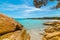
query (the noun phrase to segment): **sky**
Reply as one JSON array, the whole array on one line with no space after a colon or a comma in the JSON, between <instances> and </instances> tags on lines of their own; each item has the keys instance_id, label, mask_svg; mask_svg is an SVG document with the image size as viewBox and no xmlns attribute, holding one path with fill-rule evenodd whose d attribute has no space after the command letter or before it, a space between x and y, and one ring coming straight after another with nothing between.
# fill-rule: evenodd
<instances>
[{"instance_id":1,"label":"sky","mask_svg":"<svg viewBox=\"0 0 60 40\"><path fill-rule=\"evenodd\" d=\"M0 13L4 14L10 17L17 18L34 18L47 17L57 17L55 16L60 17L60 9L55 9L51 10L50 8L54 6L57 6L55 5L59 2L56 1L52 2L47 2L49 3L45 6L40 7L42 8L35 8L33 2L33 0L0 0Z\"/></svg>"}]
</instances>

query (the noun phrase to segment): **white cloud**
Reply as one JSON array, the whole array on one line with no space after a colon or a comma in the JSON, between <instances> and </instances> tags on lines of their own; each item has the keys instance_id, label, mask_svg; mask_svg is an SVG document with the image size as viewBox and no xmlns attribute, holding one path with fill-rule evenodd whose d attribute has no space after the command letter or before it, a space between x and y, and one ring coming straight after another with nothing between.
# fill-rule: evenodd
<instances>
[{"instance_id":1,"label":"white cloud","mask_svg":"<svg viewBox=\"0 0 60 40\"><path fill-rule=\"evenodd\" d=\"M29 7L29 6L22 4L24 5L16 5L12 4L2 3L4 4L0 4L1 9L0 7L0 9L12 11L19 10L21 8L26 8L27 9L32 8L34 7Z\"/></svg>"},{"instance_id":2,"label":"white cloud","mask_svg":"<svg viewBox=\"0 0 60 40\"><path fill-rule=\"evenodd\" d=\"M21 10L21 8L24 9L25 8L26 9L25 12L29 12L38 11L49 11L51 10L47 10L45 7L44 9L40 8L31 7L27 5L22 4L24 5L17 5L4 3L2 4L0 4L1 9L0 7L0 9L10 11Z\"/></svg>"},{"instance_id":3,"label":"white cloud","mask_svg":"<svg viewBox=\"0 0 60 40\"><path fill-rule=\"evenodd\" d=\"M17 5L4 3L2 4L0 4L0 11L5 11L5 12L9 11L8 16L10 12L11 13L13 14L10 14L10 16L15 15L12 17L31 17L35 15L36 17L36 13L31 13L37 11L41 12L42 11L43 12L47 11L45 12L52 11L47 8L37 8L26 5L22 4L24 5ZM44 14L45 14L46 13L44 13Z\"/></svg>"}]
</instances>

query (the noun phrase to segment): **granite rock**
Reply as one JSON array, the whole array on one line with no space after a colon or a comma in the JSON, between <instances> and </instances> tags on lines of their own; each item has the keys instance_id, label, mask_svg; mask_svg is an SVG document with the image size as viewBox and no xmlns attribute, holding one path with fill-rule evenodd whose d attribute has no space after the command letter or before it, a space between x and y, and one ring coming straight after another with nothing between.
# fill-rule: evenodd
<instances>
[{"instance_id":1,"label":"granite rock","mask_svg":"<svg viewBox=\"0 0 60 40\"><path fill-rule=\"evenodd\" d=\"M0 14L0 35L10 32L15 31L17 29L21 30L22 28L23 30L23 26L19 23L14 20L14 19L7 16L3 14Z\"/></svg>"},{"instance_id":2,"label":"granite rock","mask_svg":"<svg viewBox=\"0 0 60 40\"><path fill-rule=\"evenodd\" d=\"M44 32L46 34L42 35L43 37L42 37L42 40L60 40L60 22L56 21L55 22L50 22L52 24L51 26L47 23L49 25L48 28L45 28ZM54 25L52 26L52 25Z\"/></svg>"},{"instance_id":3,"label":"granite rock","mask_svg":"<svg viewBox=\"0 0 60 40\"><path fill-rule=\"evenodd\" d=\"M23 29L23 30L20 31L20 30L14 32L8 33L4 35L0 36L0 40L30 40L30 36L29 35L26 31L26 30Z\"/></svg>"}]
</instances>

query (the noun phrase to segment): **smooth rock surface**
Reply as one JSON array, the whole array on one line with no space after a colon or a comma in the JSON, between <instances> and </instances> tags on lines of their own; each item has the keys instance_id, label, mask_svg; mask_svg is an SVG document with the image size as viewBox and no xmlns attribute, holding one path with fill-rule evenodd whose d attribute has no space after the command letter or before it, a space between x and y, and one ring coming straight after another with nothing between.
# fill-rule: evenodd
<instances>
[{"instance_id":1,"label":"smooth rock surface","mask_svg":"<svg viewBox=\"0 0 60 40\"><path fill-rule=\"evenodd\" d=\"M14 31L17 29L21 29L19 30L23 29L23 26L17 22L13 19L5 15L1 14L0 15L0 35L3 34Z\"/></svg>"}]
</instances>

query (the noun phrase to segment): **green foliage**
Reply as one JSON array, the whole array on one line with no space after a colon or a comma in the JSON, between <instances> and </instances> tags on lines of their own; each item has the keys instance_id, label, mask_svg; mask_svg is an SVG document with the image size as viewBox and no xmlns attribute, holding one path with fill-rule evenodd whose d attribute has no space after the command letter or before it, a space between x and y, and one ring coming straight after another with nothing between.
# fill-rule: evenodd
<instances>
[{"instance_id":1,"label":"green foliage","mask_svg":"<svg viewBox=\"0 0 60 40\"><path fill-rule=\"evenodd\" d=\"M38 0L34 0L34 4L36 8L41 8L42 6L46 6L48 2L49 1L51 2L58 1L57 5L52 8L53 10L53 8L56 9L60 8L60 0Z\"/></svg>"}]
</instances>

